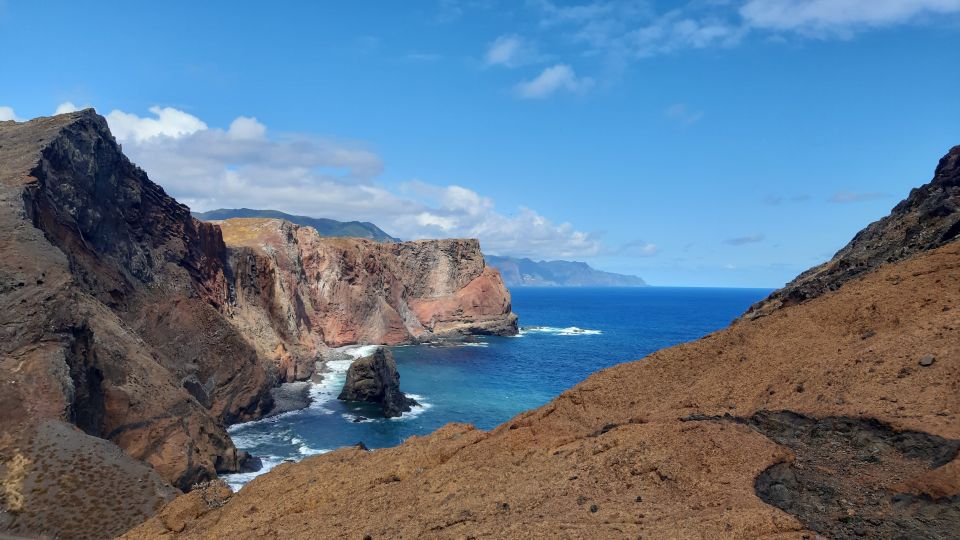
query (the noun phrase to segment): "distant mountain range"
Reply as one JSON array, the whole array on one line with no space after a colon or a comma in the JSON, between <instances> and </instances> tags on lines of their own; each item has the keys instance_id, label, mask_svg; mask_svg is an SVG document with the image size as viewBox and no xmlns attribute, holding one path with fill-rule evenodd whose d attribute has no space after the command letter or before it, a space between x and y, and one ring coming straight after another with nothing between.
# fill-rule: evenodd
<instances>
[{"instance_id":1,"label":"distant mountain range","mask_svg":"<svg viewBox=\"0 0 960 540\"><path fill-rule=\"evenodd\" d=\"M363 238L381 242L399 242L400 240L391 236L372 223L355 221L343 222L331 219L292 215L273 210L259 210L243 208L239 209L219 209L206 212L194 212L193 216L199 220L206 221L224 220L234 218L272 218L286 220L299 225L313 227L321 236L336 237L348 237Z\"/></svg>"},{"instance_id":2,"label":"distant mountain range","mask_svg":"<svg viewBox=\"0 0 960 540\"><path fill-rule=\"evenodd\" d=\"M487 264L498 269L503 277L505 284L509 287L532 286L563 286L568 287L587 286L610 287L639 287L648 286L641 277L613 273L597 270L582 262L556 260L552 261L534 261L530 259L498 256L485 256Z\"/></svg>"}]
</instances>

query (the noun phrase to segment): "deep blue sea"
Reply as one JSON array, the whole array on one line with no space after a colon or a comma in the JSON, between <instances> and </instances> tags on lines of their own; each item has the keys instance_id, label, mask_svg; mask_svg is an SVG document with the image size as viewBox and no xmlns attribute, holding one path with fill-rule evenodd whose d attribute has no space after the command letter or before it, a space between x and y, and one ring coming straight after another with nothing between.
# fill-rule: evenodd
<instances>
[{"instance_id":1,"label":"deep blue sea","mask_svg":"<svg viewBox=\"0 0 960 540\"><path fill-rule=\"evenodd\" d=\"M661 348L692 340L724 327L756 301L770 293L770 289L739 289L650 287L646 288L519 288L511 289L514 311L519 317L522 334L516 337L487 337L459 346L409 346L392 348L401 378L401 389L423 405L397 419L384 419L375 408L336 401L350 360L328 363L331 372L310 391L315 401L309 408L259 421L234 426L229 429L237 447L262 458L265 472L285 459L297 459L360 442L371 448L394 446L411 436L427 434L449 422L466 422L488 430L525 410L542 405L596 371L612 365L641 358ZM226 479L236 490L256 474L227 475ZM371 347L352 349L355 358L370 352Z\"/></svg>"}]
</instances>

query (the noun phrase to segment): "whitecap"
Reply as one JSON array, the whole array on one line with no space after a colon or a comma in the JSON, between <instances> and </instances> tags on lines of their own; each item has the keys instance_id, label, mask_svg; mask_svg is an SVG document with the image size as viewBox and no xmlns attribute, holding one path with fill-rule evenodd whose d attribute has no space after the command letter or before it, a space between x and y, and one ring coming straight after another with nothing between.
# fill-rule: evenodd
<instances>
[{"instance_id":1,"label":"whitecap","mask_svg":"<svg viewBox=\"0 0 960 540\"><path fill-rule=\"evenodd\" d=\"M309 456L321 454L326 453L332 451L328 449L317 449L311 448L306 445L301 445L297 448L299 453L304 456Z\"/></svg>"},{"instance_id":2,"label":"whitecap","mask_svg":"<svg viewBox=\"0 0 960 540\"><path fill-rule=\"evenodd\" d=\"M529 332L543 333L562 336L587 335L598 335L602 334L602 330L584 329L574 326L562 328L547 326L532 326L521 329L521 335Z\"/></svg>"},{"instance_id":3,"label":"whitecap","mask_svg":"<svg viewBox=\"0 0 960 540\"><path fill-rule=\"evenodd\" d=\"M269 471L284 461L284 458L276 456L261 457L262 466L260 470L252 472L225 474L219 477L226 482L234 492L238 491L247 483L251 481L256 477Z\"/></svg>"},{"instance_id":4,"label":"whitecap","mask_svg":"<svg viewBox=\"0 0 960 540\"><path fill-rule=\"evenodd\" d=\"M425 401L424 397L420 395L407 393L406 396L417 401L418 405L412 407L410 411L402 413L401 416L389 418L392 421L404 421L413 419L421 415L433 406L431 403Z\"/></svg>"}]
</instances>

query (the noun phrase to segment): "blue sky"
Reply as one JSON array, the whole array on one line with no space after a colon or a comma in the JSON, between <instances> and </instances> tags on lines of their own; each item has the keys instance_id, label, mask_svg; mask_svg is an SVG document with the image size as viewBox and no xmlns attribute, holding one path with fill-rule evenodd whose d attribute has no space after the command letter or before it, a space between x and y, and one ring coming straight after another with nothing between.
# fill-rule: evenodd
<instances>
[{"instance_id":1,"label":"blue sky","mask_svg":"<svg viewBox=\"0 0 960 540\"><path fill-rule=\"evenodd\" d=\"M656 285L779 286L804 269L826 259L869 222L885 215L911 188L929 180L939 157L960 141L960 0L716 0L608 2L491 1L307 2L268 6L236 2L92 3L0 1L0 118L24 119L92 104L105 116L128 154L173 195L198 210L227 206L267 207L324 217L370 220L402 238L477 236L488 253L583 260L606 270L637 274Z\"/></svg>"}]
</instances>

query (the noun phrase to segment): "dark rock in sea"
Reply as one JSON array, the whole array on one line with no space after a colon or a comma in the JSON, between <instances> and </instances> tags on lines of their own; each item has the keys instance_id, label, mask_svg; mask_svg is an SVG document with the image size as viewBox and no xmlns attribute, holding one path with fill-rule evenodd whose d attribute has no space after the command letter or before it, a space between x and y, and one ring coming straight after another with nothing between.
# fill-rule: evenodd
<instances>
[{"instance_id":1,"label":"dark rock in sea","mask_svg":"<svg viewBox=\"0 0 960 540\"><path fill-rule=\"evenodd\" d=\"M270 390L273 401L273 407L269 412L267 416L274 416L286 412L304 409L310 405L309 391L311 383L307 381L294 382L284 383Z\"/></svg>"},{"instance_id":2,"label":"dark rock in sea","mask_svg":"<svg viewBox=\"0 0 960 540\"><path fill-rule=\"evenodd\" d=\"M861 231L829 261L804 272L784 287L774 292L767 298L753 305L743 317L749 319L761 317L780 308L798 304L839 288L848 281L879 266L903 260L916 253L935 249L960 237L960 145L952 148L940 161L931 182L912 190L907 198L895 206L889 215L873 223Z\"/></svg>"},{"instance_id":3,"label":"dark rock in sea","mask_svg":"<svg viewBox=\"0 0 960 540\"><path fill-rule=\"evenodd\" d=\"M256 472L262 469L263 465L261 458L252 455L245 451L238 451L237 454L238 468L240 473Z\"/></svg>"},{"instance_id":4,"label":"dark rock in sea","mask_svg":"<svg viewBox=\"0 0 960 540\"><path fill-rule=\"evenodd\" d=\"M399 382L400 377L397 371L395 360L389 350L381 347L372 355L359 359L352 363L347 373L346 381L338 399L348 401L356 401L380 404L384 415L389 418L399 416L404 412L410 411L412 406L417 405L416 401L406 396L400 391Z\"/></svg>"}]
</instances>

